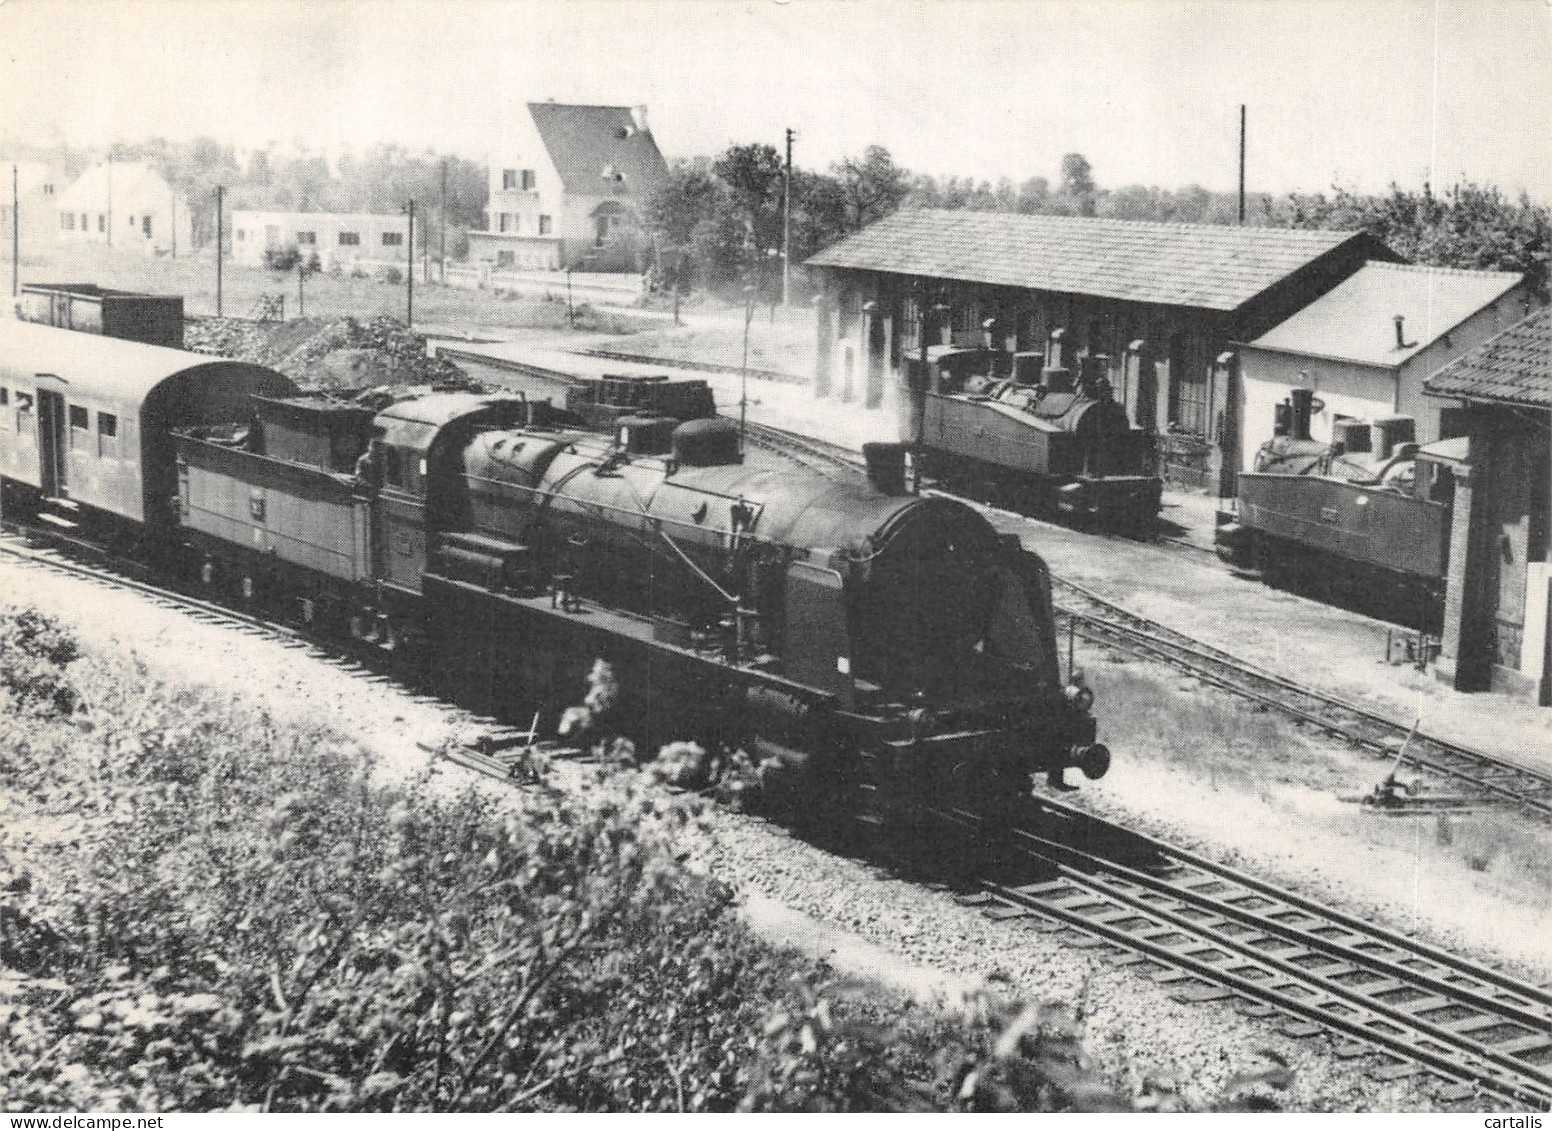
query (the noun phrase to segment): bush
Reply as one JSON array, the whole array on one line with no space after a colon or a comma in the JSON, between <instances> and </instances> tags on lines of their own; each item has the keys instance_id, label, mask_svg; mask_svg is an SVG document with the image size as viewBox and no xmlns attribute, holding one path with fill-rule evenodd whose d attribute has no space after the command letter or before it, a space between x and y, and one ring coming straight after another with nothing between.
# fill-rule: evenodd
<instances>
[{"instance_id":1,"label":"bush","mask_svg":"<svg viewBox=\"0 0 1552 1131\"><path fill-rule=\"evenodd\" d=\"M267 247L265 251L264 259L266 266L273 271L284 273L295 270L302 261L302 254L295 245Z\"/></svg>"},{"instance_id":2,"label":"bush","mask_svg":"<svg viewBox=\"0 0 1552 1131\"><path fill-rule=\"evenodd\" d=\"M396 285L404 282L404 274L396 267L391 265L380 268L377 274L378 281L391 285Z\"/></svg>"},{"instance_id":3,"label":"bush","mask_svg":"<svg viewBox=\"0 0 1552 1131\"><path fill-rule=\"evenodd\" d=\"M69 820L69 837L7 835L0 881L0 963L29 976L21 995L0 1001L0 1110L847 1110L1096 1106L1117 1102L1096 1084L1074 1034L1047 1013L985 1004L966 1027L933 1012L906 1011L823 979L814 967L762 945L740 921L726 887L681 865L698 838L695 806L666 798L637 773L612 773L576 797L540 785L517 796L474 787L451 797L424 776L403 786L378 782L370 759L346 740L202 693L157 686L98 664L86 668L96 725L87 729L55 716L0 715L0 785L38 820L15 822L17 831ZM24 613L3 620L5 687L52 689L13 657L32 657L63 681L77 649L48 619Z\"/></svg>"},{"instance_id":4,"label":"bush","mask_svg":"<svg viewBox=\"0 0 1552 1131\"><path fill-rule=\"evenodd\" d=\"M64 669L78 658L79 652L73 637L56 621L33 610L0 610L0 692L9 697L16 711L23 714L49 713L67 715L75 711L80 702L79 694Z\"/></svg>"}]
</instances>

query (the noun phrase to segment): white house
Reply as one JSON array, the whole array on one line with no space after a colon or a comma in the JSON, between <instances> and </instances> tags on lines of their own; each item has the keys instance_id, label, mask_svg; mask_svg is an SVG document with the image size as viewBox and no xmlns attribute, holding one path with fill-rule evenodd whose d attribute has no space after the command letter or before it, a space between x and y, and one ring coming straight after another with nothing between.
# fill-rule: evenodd
<instances>
[{"instance_id":1,"label":"white house","mask_svg":"<svg viewBox=\"0 0 1552 1131\"><path fill-rule=\"evenodd\" d=\"M58 223L57 203L59 190L63 188L63 180L47 164L0 162L0 246L9 262L14 228L19 238L23 255L53 244ZM18 218L13 225L13 189Z\"/></svg>"},{"instance_id":2,"label":"white house","mask_svg":"<svg viewBox=\"0 0 1552 1131\"><path fill-rule=\"evenodd\" d=\"M641 210L646 197L667 178L667 165L648 128L645 107L574 105L531 102L490 168L487 231L470 233L470 260L498 268L556 269L573 266L591 271L633 271L639 269Z\"/></svg>"},{"instance_id":3,"label":"white house","mask_svg":"<svg viewBox=\"0 0 1552 1131\"><path fill-rule=\"evenodd\" d=\"M1239 347L1243 389L1242 469L1251 471L1258 448L1273 436L1275 409L1296 386L1313 389L1318 410L1312 420L1311 437L1329 443L1333 421L1339 417L1368 418L1401 413L1415 418L1419 444L1460 433L1449 409L1424 396L1423 380L1499 331L1521 320L1535 305L1521 275L1370 261L1354 274L1258 338Z\"/></svg>"},{"instance_id":4,"label":"white house","mask_svg":"<svg viewBox=\"0 0 1552 1131\"><path fill-rule=\"evenodd\" d=\"M157 172L140 163L109 162L93 166L58 196L56 236L62 243L91 243L141 250L149 254L188 254L192 243L192 223L187 203Z\"/></svg>"},{"instance_id":5,"label":"white house","mask_svg":"<svg viewBox=\"0 0 1552 1131\"><path fill-rule=\"evenodd\" d=\"M264 267L267 250L295 248L305 256L316 252L323 270L373 266L380 263L404 262L407 254L408 219L403 214L232 211L232 258L237 263ZM417 244L423 242L417 230Z\"/></svg>"}]
</instances>

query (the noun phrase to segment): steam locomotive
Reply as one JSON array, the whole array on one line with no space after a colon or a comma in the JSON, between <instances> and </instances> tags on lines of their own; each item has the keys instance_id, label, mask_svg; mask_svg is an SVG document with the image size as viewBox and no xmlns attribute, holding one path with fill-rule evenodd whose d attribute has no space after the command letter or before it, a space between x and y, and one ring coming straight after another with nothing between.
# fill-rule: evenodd
<instances>
[{"instance_id":1,"label":"steam locomotive","mask_svg":"<svg viewBox=\"0 0 1552 1131\"><path fill-rule=\"evenodd\" d=\"M1231 564L1257 570L1269 584L1299 588L1357 602L1385 616L1431 630L1439 625L1446 579L1455 479L1466 465L1466 439L1459 438L1418 446L1413 418L1394 414L1369 421L1339 417L1329 444L1310 438L1310 420L1319 407L1311 390L1297 389L1276 409L1273 438L1257 451L1252 472L1239 476L1237 514L1221 519L1215 538L1219 557Z\"/></svg>"},{"instance_id":2,"label":"steam locomotive","mask_svg":"<svg viewBox=\"0 0 1552 1131\"><path fill-rule=\"evenodd\" d=\"M1063 367L1043 367L1044 354L944 348L930 350L925 374L915 373L912 428L922 472L943 482L949 489L1029 513L1083 518L1109 528L1139 533L1148 532L1160 511L1162 488L1150 435L1130 423L1124 407L1115 401L1102 356L1084 359L1078 375Z\"/></svg>"},{"instance_id":3,"label":"steam locomotive","mask_svg":"<svg viewBox=\"0 0 1552 1131\"><path fill-rule=\"evenodd\" d=\"M303 392L266 368L36 326L0 322L0 481L5 508L90 535L129 538L198 582L327 630L353 634L434 673L446 690L524 720L576 700L587 668L600 657L614 665L623 694L616 725L654 745L680 736L731 744L776 764L804 766L871 805L904 788L942 800L1004 798L1024 793L1031 773L1103 775L1109 764L1084 686L1060 679L1046 567L964 504L906 493L902 445L870 446L868 478L853 485L742 455L736 426L726 420L621 415L607 434L585 429L551 404L518 396L426 392L373 406Z\"/></svg>"}]
</instances>

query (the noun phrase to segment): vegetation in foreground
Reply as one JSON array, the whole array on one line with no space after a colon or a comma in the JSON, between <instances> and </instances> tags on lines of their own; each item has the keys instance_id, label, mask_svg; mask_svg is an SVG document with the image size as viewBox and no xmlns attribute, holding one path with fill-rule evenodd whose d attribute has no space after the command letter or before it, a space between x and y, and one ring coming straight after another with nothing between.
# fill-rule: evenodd
<instances>
[{"instance_id":1,"label":"vegetation in foreground","mask_svg":"<svg viewBox=\"0 0 1552 1131\"><path fill-rule=\"evenodd\" d=\"M20 974L0 976L0 1107L9 1110L976 1110L1113 1108L1127 1103L1099 1083L1063 1010L985 1000L955 1019L825 982L823 970L762 944L741 924L727 889L682 865L698 828L694 810L620 774L579 798L540 787L516 795L472 788L455 796L428 776L402 785L379 781L368 758L348 741L203 692L157 685L143 668L85 659L61 626L34 612L0 609L0 779L8 817L0 833L0 967ZM1170 1096L1140 1096L1128 1102L1167 1107Z\"/></svg>"}]
</instances>

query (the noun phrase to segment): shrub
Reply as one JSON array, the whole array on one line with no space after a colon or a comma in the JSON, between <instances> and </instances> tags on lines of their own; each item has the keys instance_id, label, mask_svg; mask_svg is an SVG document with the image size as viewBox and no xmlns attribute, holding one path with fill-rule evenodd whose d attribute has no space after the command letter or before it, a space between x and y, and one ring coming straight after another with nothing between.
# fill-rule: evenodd
<instances>
[{"instance_id":1,"label":"shrub","mask_svg":"<svg viewBox=\"0 0 1552 1131\"><path fill-rule=\"evenodd\" d=\"M0 880L0 961L32 978L21 996L0 1004L0 1110L910 1110L1109 1105L1071 1030L1048 1013L986 1003L966 1027L932 1011L906 1011L822 978L816 968L758 942L733 912L731 891L680 864L698 837L696 806L665 797L636 772L609 773L577 796L539 786L515 795L474 787L451 796L424 776L400 786L377 781L371 760L348 741L208 694L157 686L98 663L86 669L98 724L87 729L53 716L0 716L0 782L37 817L68 816L71 836L10 841ZM4 657L32 656L62 679L77 650L51 621L27 613L7 618ZM608 672L594 671L592 708L607 714Z\"/></svg>"},{"instance_id":2,"label":"shrub","mask_svg":"<svg viewBox=\"0 0 1552 1131\"><path fill-rule=\"evenodd\" d=\"M380 282L391 285L397 285L404 281L404 274L396 266L386 266L379 269L377 277Z\"/></svg>"},{"instance_id":3,"label":"shrub","mask_svg":"<svg viewBox=\"0 0 1552 1131\"><path fill-rule=\"evenodd\" d=\"M64 670L80 653L73 637L55 620L31 609L0 611L0 690L9 696L18 712L29 714L43 712L68 715L75 711L80 702L79 694Z\"/></svg>"},{"instance_id":4,"label":"shrub","mask_svg":"<svg viewBox=\"0 0 1552 1131\"><path fill-rule=\"evenodd\" d=\"M299 249L293 245L267 247L264 254L264 260L267 267L274 271L284 273L295 270L302 261L302 255Z\"/></svg>"}]
</instances>

